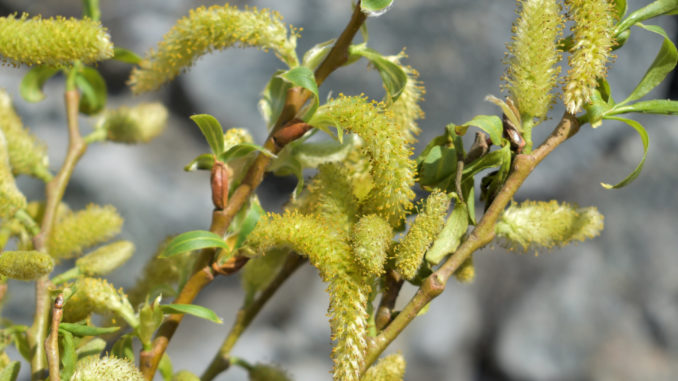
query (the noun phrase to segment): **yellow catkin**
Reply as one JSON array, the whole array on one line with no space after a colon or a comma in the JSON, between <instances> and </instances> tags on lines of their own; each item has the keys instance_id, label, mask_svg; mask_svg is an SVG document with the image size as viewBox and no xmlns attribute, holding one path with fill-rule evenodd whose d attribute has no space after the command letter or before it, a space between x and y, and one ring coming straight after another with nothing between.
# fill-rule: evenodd
<instances>
[{"instance_id":1,"label":"yellow catkin","mask_svg":"<svg viewBox=\"0 0 678 381\"><path fill-rule=\"evenodd\" d=\"M87 277L77 280L74 286L75 291L65 304L64 311L64 321L76 321L84 319L93 312L104 315L112 313L124 320L129 325L134 328L138 325L138 319L127 297L104 279Z\"/></svg>"},{"instance_id":2,"label":"yellow catkin","mask_svg":"<svg viewBox=\"0 0 678 381\"><path fill-rule=\"evenodd\" d=\"M422 82L419 79L419 73L413 68L406 65L402 65L400 60L407 57L404 52L396 56L386 57L390 60L401 67L407 76L407 82L401 94L395 102L390 103L386 99L393 123L399 128L406 138L406 140L410 145L417 141L416 137L421 131L416 120L423 119L425 115L419 104L423 101L423 96L426 92Z\"/></svg>"},{"instance_id":3,"label":"yellow catkin","mask_svg":"<svg viewBox=\"0 0 678 381\"><path fill-rule=\"evenodd\" d=\"M564 203L560 204L553 200L548 202L526 201L519 205L515 203L505 210L503 215L496 225L496 235L502 245L511 249L521 249L525 251L541 247L548 248L566 245L574 241L583 241L588 238L592 238L600 234L604 226L604 218L595 207L581 208Z\"/></svg>"},{"instance_id":4,"label":"yellow catkin","mask_svg":"<svg viewBox=\"0 0 678 381\"><path fill-rule=\"evenodd\" d=\"M475 277L475 269L472 256L469 256L455 272L454 275L457 280L462 283L468 283L473 281Z\"/></svg>"},{"instance_id":5,"label":"yellow catkin","mask_svg":"<svg viewBox=\"0 0 678 381\"><path fill-rule=\"evenodd\" d=\"M399 225L404 218L406 212L411 206L411 199L415 196L411 188L414 183L415 163L410 159L411 149L407 142L407 137L392 121L389 113L385 112L383 104L368 101L365 96L357 96L351 97L340 95L319 108L315 115L309 123L313 125L319 124L332 125L345 129L360 136L363 141L362 150L364 154L370 158L371 167L370 171L374 184L364 202L363 209L364 214L378 214L395 226Z\"/></svg>"},{"instance_id":6,"label":"yellow catkin","mask_svg":"<svg viewBox=\"0 0 678 381\"><path fill-rule=\"evenodd\" d=\"M122 359L110 356L99 358L88 358L77 362L75 371L69 381L144 381L143 375L136 367L133 362L127 359Z\"/></svg>"},{"instance_id":7,"label":"yellow catkin","mask_svg":"<svg viewBox=\"0 0 678 381\"><path fill-rule=\"evenodd\" d=\"M252 368L248 370L249 376L249 381L291 381L291 380L284 371L274 366L263 364L255 364Z\"/></svg>"},{"instance_id":8,"label":"yellow catkin","mask_svg":"<svg viewBox=\"0 0 678 381\"><path fill-rule=\"evenodd\" d=\"M574 114L581 110L582 105L590 102L593 91L597 86L597 79L606 75L606 66L613 43L612 31L614 22L614 11L612 3L608 0L566 0L565 4L569 7L569 14L574 24L572 28L573 36L573 46L568 60L570 68L565 82L563 99L568 112Z\"/></svg>"},{"instance_id":9,"label":"yellow catkin","mask_svg":"<svg viewBox=\"0 0 678 381\"><path fill-rule=\"evenodd\" d=\"M99 127L105 129L107 134L107 140L123 143L144 143L148 142L163 132L166 126L168 115L167 109L160 103L144 103L131 108L124 106L114 110L108 110L99 123Z\"/></svg>"},{"instance_id":10,"label":"yellow catkin","mask_svg":"<svg viewBox=\"0 0 678 381\"><path fill-rule=\"evenodd\" d=\"M415 276L420 265L427 250L444 226L448 208L451 201L444 192L435 191L425 200L418 214L404 238L398 244L395 248L395 264L398 271L407 279L411 279Z\"/></svg>"},{"instance_id":11,"label":"yellow catkin","mask_svg":"<svg viewBox=\"0 0 678 381\"><path fill-rule=\"evenodd\" d=\"M71 66L76 60L88 64L107 59L113 57L113 45L107 32L100 22L89 19L77 19L60 17L44 19L40 16L30 18L25 12L19 17L15 14L5 17L0 17L0 61L6 64L17 65L23 64L30 65L43 65L53 67Z\"/></svg>"},{"instance_id":12,"label":"yellow catkin","mask_svg":"<svg viewBox=\"0 0 678 381\"><path fill-rule=\"evenodd\" d=\"M405 373L406 363L404 358L400 353L389 355L381 359L367 370L361 381L402 381Z\"/></svg>"},{"instance_id":13,"label":"yellow catkin","mask_svg":"<svg viewBox=\"0 0 678 381\"><path fill-rule=\"evenodd\" d=\"M7 144L3 133L0 130L0 219L11 219L17 211L26 207L27 203L25 196L20 191L17 187L11 171Z\"/></svg>"},{"instance_id":14,"label":"yellow catkin","mask_svg":"<svg viewBox=\"0 0 678 381\"><path fill-rule=\"evenodd\" d=\"M80 255L85 248L104 242L116 235L120 232L123 220L112 205L102 206L90 204L85 209L69 215L65 217L54 225L53 231L48 241L48 251L54 258L59 259L71 258Z\"/></svg>"},{"instance_id":15,"label":"yellow catkin","mask_svg":"<svg viewBox=\"0 0 678 381\"><path fill-rule=\"evenodd\" d=\"M362 217L353 227L351 239L354 257L357 262L366 273L373 276L380 276L384 271L384 264L387 258L387 254L393 235L393 229L384 219L374 214L370 214Z\"/></svg>"},{"instance_id":16,"label":"yellow catkin","mask_svg":"<svg viewBox=\"0 0 678 381\"><path fill-rule=\"evenodd\" d=\"M21 280L33 280L50 273L54 266L54 261L49 255L36 251L5 251L0 254L0 274L9 278Z\"/></svg>"},{"instance_id":17,"label":"yellow catkin","mask_svg":"<svg viewBox=\"0 0 678 381\"><path fill-rule=\"evenodd\" d=\"M508 47L509 55L507 62L506 87L512 99L517 106L523 119L526 120L534 118L541 119L545 118L553 102L552 89L556 86L560 69L557 64L560 60L560 53L557 47L557 40L561 33L563 26L563 19L560 13L560 6L556 0L517 0L520 7L520 13L513 26L514 37Z\"/></svg>"},{"instance_id":18,"label":"yellow catkin","mask_svg":"<svg viewBox=\"0 0 678 381\"><path fill-rule=\"evenodd\" d=\"M9 155L9 159L13 174L16 175L22 174L35 176L45 181L51 180L51 176L48 169L47 147L36 139L23 125L19 117L14 110L10 96L4 89L0 89L0 130L4 133Z\"/></svg>"},{"instance_id":19,"label":"yellow catkin","mask_svg":"<svg viewBox=\"0 0 678 381\"><path fill-rule=\"evenodd\" d=\"M334 381L358 381L360 369L363 363L366 349L367 319L367 299L371 288L361 271L353 261L347 235L343 234L321 217L301 214L295 211L287 211L282 215L270 214L260 219L257 225L247 238L246 247L256 252L262 252L277 247L289 248L302 255L308 256L310 263L318 269L323 280L328 283L328 292L330 296L330 324L335 346L333 350L334 368Z\"/></svg>"},{"instance_id":20,"label":"yellow catkin","mask_svg":"<svg viewBox=\"0 0 678 381\"><path fill-rule=\"evenodd\" d=\"M295 52L296 44L296 32L293 28L289 36L287 27L278 13L265 9L248 8L241 10L227 4L223 6L200 7L190 11L189 15L179 20L164 37L155 50L151 50L140 64L139 68L133 70L129 83L134 93L140 93L154 90L174 78L189 67L202 55L233 46L257 47L265 51L272 49L280 59L291 67L298 65L298 59Z\"/></svg>"},{"instance_id":21,"label":"yellow catkin","mask_svg":"<svg viewBox=\"0 0 678 381\"><path fill-rule=\"evenodd\" d=\"M108 274L123 264L131 257L134 252L135 247L133 243L129 241L119 241L101 247L76 260L76 266L81 274L88 276L99 276Z\"/></svg>"}]
</instances>

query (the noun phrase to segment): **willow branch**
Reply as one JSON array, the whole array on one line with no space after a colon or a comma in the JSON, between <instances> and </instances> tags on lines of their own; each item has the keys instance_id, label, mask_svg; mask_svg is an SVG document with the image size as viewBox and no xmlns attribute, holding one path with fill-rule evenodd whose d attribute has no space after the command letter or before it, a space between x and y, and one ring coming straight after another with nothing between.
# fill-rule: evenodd
<instances>
[{"instance_id":1,"label":"willow branch","mask_svg":"<svg viewBox=\"0 0 678 381\"><path fill-rule=\"evenodd\" d=\"M415 295L405 307L387 327L372 341L367 353L363 372L374 362L383 351L402 331L430 301L442 293L447 281L470 255L490 242L495 236L495 224L505 208L524 181L537 165L559 145L575 134L579 129L579 124L576 118L571 114L565 113L557 126L552 133L540 147L529 154L520 154L515 157L511 173L494 200L473 231L450 258L437 270L430 275L423 283Z\"/></svg>"},{"instance_id":2,"label":"willow branch","mask_svg":"<svg viewBox=\"0 0 678 381\"><path fill-rule=\"evenodd\" d=\"M211 231L219 235L223 235L237 213L245 205L261 182L271 159L266 155L259 153L250 167L243 180L233 193L224 209L215 211L213 218ZM310 97L310 93L300 88L293 88L288 91L283 109L265 143L264 148L276 154L285 146L276 141L275 137L282 133L288 138L287 143L304 135L286 134L287 129L302 132L306 131L298 129L299 121L294 120L296 115ZM350 21L330 52L315 72L316 82L320 85L329 74L345 63L348 56L348 48L355 34L360 28L366 17L357 5ZM160 327L154 339L150 350L142 351L140 355L140 367L146 380L152 380L161 358L184 315L175 314L169 316ZM211 264L215 253L213 249L202 250L193 274L179 293L175 303L185 303L190 304L201 290L217 275ZM235 256L231 259L231 263L226 263L222 266L237 271L244 263L243 258Z\"/></svg>"},{"instance_id":3,"label":"willow branch","mask_svg":"<svg viewBox=\"0 0 678 381\"><path fill-rule=\"evenodd\" d=\"M49 365L49 381L60 381L59 364L60 366L59 360L60 358L58 342L58 333L59 325L62 319L63 313L63 307L64 299L63 294L60 293L55 300L52 307L51 331L45 342L45 348L47 353L47 357Z\"/></svg>"},{"instance_id":4,"label":"willow branch","mask_svg":"<svg viewBox=\"0 0 678 381\"><path fill-rule=\"evenodd\" d=\"M391 322L396 301L404 281L400 275L395 270L390 270L386 275L384 289L375 317L375 325L378 330L382 330Z\"/></svg>"},{"instance_id":5,"label":"willow branch","mask_svg":"<svg viewBox=\"0 0 678 381\"><path fill-rule=\"evenodd\" d=\"M59 172L46 186L46 204L40 233L33 238L33 245L36 250L45 252L47 243L53 227L57 208L63 197L65 190L77 163L85 152L87 147L80 134L78 123L79 94L77 90L66 90L65 95L65 102L69 135L69 143L66 157ZM47 371L43 344L46 334L50 307L48 290L50 283L47 274L36 281L36 305L33 325L29 331L27 337L29 346L33 352L31 362L32 380L41 380L47 377Z\"/></svg>"}]
</instances>

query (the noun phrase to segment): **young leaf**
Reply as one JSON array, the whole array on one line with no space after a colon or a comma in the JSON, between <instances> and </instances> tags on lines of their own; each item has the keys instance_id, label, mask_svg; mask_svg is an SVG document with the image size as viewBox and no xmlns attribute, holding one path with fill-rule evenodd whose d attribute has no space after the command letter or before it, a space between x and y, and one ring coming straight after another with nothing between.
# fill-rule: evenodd
<instances>
[{"instance_id":1,"label":"young leaf","mask_svg":"<svg viewBox=\"0 0 678 381\"><path fill-rule=\"evenodd\" d=\"M103 110L107 99L107 92L105 80L96 69L85 66L78 71L75 78L76 85L81 92L81 97L79 107L80 112L87 115L93 115Z\"/></svg>"},{"instance_id":2,"label":"young leaf","mask_svg":"<svg viewBox=\"0 0 678 381\"><path fill-rule=\"evenodd\" d=\"M286 96L288 89L292 87L291 83L284 80L279 76L285 71L277 70L267 84L265 89L261 92L262 98L258 104L259 110L262 116L267 123L267 127L270 129L275 123L284 106Z\"/></svg>"},{"instance_id":3,"label":"young leaf","mask_svg":"<svg viewBox=\"0 0 678 381\"><path fill-rule=\"evenodd\" d=\"M635 24L654 17L665 14L670 14L678 9L678 2L675 0L657 0L640 9L633 12L616 25L613 35L617 36Z\"/></svg>"},{"instance_id":4,"label":"young leaf","mask_svg":"<svg viewBox=\"0 0 678 381\"><path fill-rule=\"evenodd\" d=\"M199 127L211 149L214 155L220 155L224 150L224 132L222 127L216 118L208 114L198 114L190 117Z\"/></svg>"},{"instance_id":5,"label":"young leaf","mask_svg":"<svg viewBox=\"0 0 678 381\"><path fill-rule=\"evenodd\" d=\"M58 69L45 66L34 66L23 78L20 85L20 94L27 102L37 102L41 101L46 97L42 90L46 81L60 71Z\"/></svg>"},{"instance_id":6,"label":"young leaf","mask_svg":"<svg viewBox=\"0 0 678 381\"><path fill-rule=\"evenodd\" d=\"M98 21L100 20L100 13L99 0L83 0L83 16L84 16L93 20Z\"/></svg>"},{"instance_id":7,"label":"young leaf","mask_svg":"<svg viewBox=\"0 0 678 381\"><path fill-rule=\"evenodd\" d=\"M234 247L234 249L240 247L246 238L256 225L258 221L261 216L265 215L265 211L261 206L258 200L255 198L250 202L250 206L244 218L240 223L238 235L238 238Z\"/></svg>"},{"instance_id":8,"label":"young leaf","mask_svg":"<svg viewBox=\"0 0 678 381\"><path fill-rule=\"evenodd\" d=\"M133 362L135 361L135 356L133 346L133 338L130 334L126 334L116 341L113 346L111 350L111 355L123 359L127 359Z\"/></svg>"},{"instance_id":9,"label":"young leaf","mask_svg":"<svg viewBox=\"0 0 678 381\"><path fill-rule=\"evenodd\" d=\"M215 158L214 154L201 154L195 158L188 164L184 167L184 171L190 172L196 170L210 170L214 164Z\"/></svg>"},{"instance_id":10,"label":"young leaf","mask_svg":"<svg viewBox=\"0 0 678 381\"><path fill-rule=\"evenodd\" d=\"M350 56L358 56L363 57L369 60L379 72L382 79L383 83L387 90L389 96L394 103L396 101L404 89L407 82L407 75L401 67L400 65L394 63L386 58L380 53L368 47L364 43L357 45L351 45L349 49Z\"/></svg>"},{"instance_id":11,"label":"young leaf","mask_svg":"<svg viewBox=\"0 0 678 381\"><path fill-rule=\"evenodd\" d=\"M4 367L0 372L0 381L15 381L18 376L21 364L19 361L13 361Z\"/></svg>"},{"instance_id":12,"label":"young leaf","mask_svg":"<svg viewBox=\"0 0 678 381\"><path fill-rule=\"evenodd\" d=\"M158 366L158 370L162 376L165 381L171 381L173 374L173 369L171 360L168 354L164 353L161 358Z\"/></svg>"},{"instance_id":13,"label":"young leaf","mask_svg":"<svg viewBox=\"0 0 678 381\"><path fill-rule=\"evenodd\" d=\"M500 167L506 160L510 160L510 145L506 144L505 146L498 150L493 151L464 167L463 172L463 177L466 178L475 176L476 174L485 169L495 167Z\"/></svg>"},{"instance_id":14,"label":"young leaf","mask_svg":"<svg viewBox=\"0 0 678 381\"><path fill-rule=\"evenodd\" d=\"M628 119L619 117L609 116L604 119L618 120L625 123L632 127L637 131L641 138L643 145L644 152L641 161L631 174L630 174L623 180L616 185L612 185L605 183L601 183L602 186L607 189L617 189L622 187L628 184L634 180L639 174L643 166L646 159L649 140L647 133L644 127L639 123L633 120Z\"/></svg>"},{"instance_id":15,"label":"young leaf","mask_svg":"<svg viewBox=\"0 0 678 381\"><path fill-rule=\"evenodd\" d=\"M502 145L501 140L503 127L501 119L497 116L477 115L470 121L455 127L455 132L460 135L464 135L465 131L471 126L479 128L490 135L491 140L494 145L500 146ZM449 130L452 126L448 125L447 129Z\"/></svg>"},{"instance_id":16,"label":"young leaf","mask_svg":"<svg viewBox=\"0 0 678 381\"><path fill-rule=\"evenodd\" d=\"M457 201L442 230L431 247L426 253L425 258L431 265L436 265L442 261L446 256L455 252L461 242L462 237L466 233L468 226L468 209L466 204L459 201Z\"/></svg>"},{"instance_id":17,"label":"young leaf","mask_svg":"<svg viewBox=\"0 0 678 381\"><path fill-rule=\"evenodd\" d=\"M73 373L75 369L75 365L77 360L74 341L73 336L70 332L65 330L59 329L59 333L63 350L63 353L61 353L61 362L63 366L62 373L61 371L62 380L70 380Z\"/></svg>"},{"instance_id":18,"label":"young leaf","mask_svg":"<svg viewBox=\"0 0 678 381\"><path fill-rule=\"evenodd\" d=\"M218 156L219 160L225 163L239 158L245 156L250 153L256 151L262 152L265 155L272 158L276 158L277 156L265 148L255 144L249 143L240 143L230 148Z\"/></svg>"},{"instance_id":19,"label":"young leaf","mask_svg":"<svg viewBox=\"0 0 678 381\"><path fill-rule=\"evenodd\" d=\"M419 184L426 189L437 188L449 191L453 191L458 158L457 151L453 148L442 145L436 145L429 150L426 155L420 163L418 168Z\"/></svg>"},{"instance_id":20,"label":"young leaf","mask_svg":"<svg viewBox=\"0 0 678 381\"><path fill-rule=\"evenodd\" d=\"M659 99L656 100L642 101L627 105L612 108L606 115L614 115L634 112L639 113L658 114L669 115L678 114L678 101Z\"/></svg>"},{"instance_id":21,"label":"young leaf","mask_svg":"<svg viewBox=\"0 0 678 381\"><path fill-rule=\"evenodd\" d=\"M114 55L111 59L131 64L138 64L141 62L141 58L137 54L132 51L123 48L115 47L114 50Z\"/></svg>"},{"instance_id":22,"label":"young leaf","mask_svg":"<svg viewBox=\"0 0 678 381\"><path fill-rule=\"evenodd\" d=\"M191 304L169 304L165 305L159 305L163 312L167 313L188 314L214 322L220 324L222 323L222 320L218 317L214 311L205 307L197 305Z\"/></svg>"},{"instance_id":23,"label":"young leaf","mask_svg":"<svg viewBox=\"0 0 678 381\"><path fill-rule=\"evenodd\" d=\"M317 44L308 50L304 55L302 61L302 65L312 70L314 70L325 58L331 49L336 39L332 39L327 41Z\"/></svg>"},{"instance_id":24,"label":"young leaf","mask_svg":"<svg viewBox=\"0 0 678 381\"><path fill-rule=\"evenodd\" d=\"M372 17L380 16L389 10L393 3L393 0L363 0L360 2L361 10L365 13Z\"/></svg>"},{"instance_id":25,"label":"young leaf","mask_svg":"<svg viewBox=\"0 0 678 381\"><path fill-rule=\"evenodd\" d=\"M311 117L317 108L319 104L318 88L313 71L307 67L303 66L298 66L279 75L279 77L291 83L296 86L299 86L311 92L314 96L314 102L309 110L305 113L304 117L307 119Z\"/></svg>"},{"instance_id":26,"label":"young leaf","mask_svg":"<svg viewBox=\"0 0 678 381\"><path fill-rule=\"evenodd\" d=\"M196 230L183 233L173 238L168 244L164 251L159 257L164 258L171 257L175 255L190 251L206 248L217 247L226 249L230 249L224 240L218 235L208 231L200 230Z\"/></svg>"},{"instance_id":27,"label":"young leaf","mask_svg":"<svg viewBox=\"0 0 678 381\"><path fill-rule=\"evenodd\" d=\"M95 336L107 334L115 332L119 330L119 327L105 327L87 326L89 325L70 323L63 322L59 324L59 329L70 333L74 335L79 337L90 336Z\"/></svg>"},{"instance_id":28,"label":"young leaf","mask_svg":"<svg viewBox=\"0 0 678 381\"><path fill-rule=\"evenodd\" d=\"M653 25L645 25L638 23L639 27L660 35L664 37L663 44L654 61L641 80L629 97L619 104L625 104L643 97L662 82L665 78L675 67L678 62L678 51L673 43L661 27Z\"/></svg>"},{"instance_id":29,"label":"young leaf","mask_svg":"<svg viewBox=\"0 0 678 381\"><path fill-rule=\"evenodd\" d=\"M624 16L626 12L628 7L627 4L627 0L614 0L613 3L614 8L616 12L616 16L620 19Z\"/></svg>"}]
</instances>

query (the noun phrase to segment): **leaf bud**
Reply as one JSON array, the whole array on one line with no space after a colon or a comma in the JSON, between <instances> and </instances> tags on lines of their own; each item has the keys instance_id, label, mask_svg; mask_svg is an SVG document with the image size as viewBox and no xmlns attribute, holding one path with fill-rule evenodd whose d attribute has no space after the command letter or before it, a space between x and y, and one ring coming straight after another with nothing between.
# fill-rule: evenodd
<instances>
[{"instance_id":1,"label":"leaf bud","mask_svg":"<svg viewBox=\"0 0 678 381\"><path fill-rule=\"evenodd\" d=\"M21 280L33 280L50 273L54 266L54 260L48 255L44 253L36 251L5 251L0 254L0 274L9 278Z\"/></svg>"},{"instance_id":2,"label":"leaf bud","mask_svg":"<svg viewBox=\"0 0 678 381\"><path fill-rule=\"evenodd\" d=\"M135 247L133 243L129 241L119 241L101 247L76 260L76 266L81 274L88 276L97 276L106 275L120 266L128 260L133 254Z\"/></svg>"},{"instance_id":3,"label":"leaf bud","mask_svg":"<svg viewBox=\"0 0 678 381\"><path fill-rule=\"evenodd\" d=\"M130 360L118 358L110 356L99 358L89 358L78 362L74 373L70 380L71 381L144 381L143 375Z\"/></svg>"},{"instance_id":4,"label":"leaf bud","mask_svg":"<svg viewBox=\"0 0 678 381\"><path fill-rule=\"evenodd\" d=\"M124 106L114 110L108 110L99 122L98 127L106 130L108 140L116 142L132 144L137 143L147 143L160 134L166 127L168 115L167 109L160 103L143 103L132 108Z\"/></svg>"},{"instance_id":5,"label":"leaf bud","mask_svg":"<svg viewBox=\"0 0 678 381\"><path fill-rule=\"evenodd\" d=\"M212 200L214 205L217 210L223 210L228 203L229 189L230 183L233 173L229 166L221 161L216 160L211 170L210 183L211 181Z\"/></svg>"},{"instance_id":6,"label":"leaf bud","mask_svg":"<svg viewBox=\"0 0 678 381\"><path fill-rule=\"evenodd\" d=\"M454 273L455 278L461 283L465 283L472 282L475 277L475 268L473 262L473 256L468 257Z\"/></svg>"}]
</instances>

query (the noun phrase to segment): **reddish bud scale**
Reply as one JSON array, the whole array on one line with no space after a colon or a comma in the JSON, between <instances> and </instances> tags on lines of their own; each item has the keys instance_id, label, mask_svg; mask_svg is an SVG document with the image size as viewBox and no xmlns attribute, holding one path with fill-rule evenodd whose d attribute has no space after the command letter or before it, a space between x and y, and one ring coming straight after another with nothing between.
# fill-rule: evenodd
<instances>
[{"instance_id":1,"label":"reddish bud scale","mask_svg":"<svg viewBox=\"0 0 678 381\"><path fill-rule=\"evenodd\" d=\"M231 169L224 163L216 159L212 168L210 180L211 181L212 199L214 205L216 209L223 210L228 202L230 180L233 174Z\"/></svg>"},{"instance_id":2,"label":"reddish bud scale","mask_svg":"<svg viewBox=\"0 0 678 381\"><path fill-rule=\"evenodd\" d=\"M280 148L297 139L304 135L304 134L313 127L299 119L293 119L282 127L282 128L273 135L273 139L276 145Z\"/></svg>"}]
</instances>

